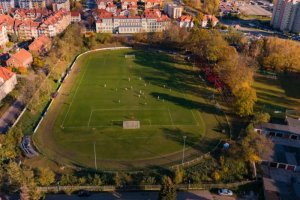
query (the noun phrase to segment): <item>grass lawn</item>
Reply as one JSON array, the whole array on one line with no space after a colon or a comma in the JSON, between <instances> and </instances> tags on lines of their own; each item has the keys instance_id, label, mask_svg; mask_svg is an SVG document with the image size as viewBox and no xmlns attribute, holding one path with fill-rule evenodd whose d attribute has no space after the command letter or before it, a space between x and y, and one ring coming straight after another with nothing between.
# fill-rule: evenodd
<instances>
[{"instance_id":1,"label":"grass lawn","mask_svg":"<svg viewBox=\"0 0 300 200\"><path fill-rule=\"evenodd\" d=\"M279 74L276 79L266 75L256 74L255 78L254 87L257 91L258 101L254 110L259 111L268 112L272 117L279 118L285 117L285 111L288 109L294 109L299 108L300 96L300 91L298 86L299 84L299 77L297 77L290 75L283 74Z\"/></svg>"},{"instance_id":2,"label":"grass lawn","mask_svg":"<svg viewBox=\"0 0 300 200\"><path fill-rule=\"evenodd\" d=\"M225 122L221 113L217 112L213 105L206 101L204 97L208 97L211 92L199 79L196 72L181 60L162 53L141 51L128 49L124 50L96 52L88 54L80 58L73 69L70 76L63 85L59 95L55 100L34 138L35 143L41 151L52 159L61 161L68 164L94 168L94 158L97 157L97 165L101 168L136 168L146 166L162 165L180 160L182 155L183 141L183 136L186 136L187 158L193 154L210 150L218 141L226 136L220 133L221 127ZM122 122L129 120L136 120L140 122L140 128L132 130L123 129ZM125 58L125 54L135 54L135 59Z\"/></svg>"}]
</instances>

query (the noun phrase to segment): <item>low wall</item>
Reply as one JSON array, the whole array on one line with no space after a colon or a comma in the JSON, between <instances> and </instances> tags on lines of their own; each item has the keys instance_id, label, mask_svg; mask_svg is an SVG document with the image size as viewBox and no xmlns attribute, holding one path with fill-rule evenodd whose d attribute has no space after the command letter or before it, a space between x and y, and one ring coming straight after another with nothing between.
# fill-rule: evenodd
<instances>
[{"instance_id":1,"label":"low wall","mask_svg":"<svg viewBox=\"0 0 300 200\"><path fill-rule=\"evenodd\" d=\"M93 192L110 192L118 190L119 191L125 191L123 192L130 191L159 191L161 187L161 185L130 185L121 187L117 187L113 185L108 185L104 186L59 186L39 187L38 189L43 192L48 193L57 193L66 191L70 191L87 190ZM176 186L178 191L179 190L183 190L181 191L190 190L200 190L216 188L231 188L236 187L250 183L254 183L256 181L242 181L240 182L231 183L225 184L204 184L200 185L186 184L181 184Z\"/></svg>"}]
</instances>

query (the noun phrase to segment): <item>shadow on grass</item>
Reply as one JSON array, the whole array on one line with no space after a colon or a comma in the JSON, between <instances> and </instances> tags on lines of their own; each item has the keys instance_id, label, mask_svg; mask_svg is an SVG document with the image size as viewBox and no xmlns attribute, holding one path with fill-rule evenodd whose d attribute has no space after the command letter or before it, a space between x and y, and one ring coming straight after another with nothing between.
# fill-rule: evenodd
<instances>
[{"instance_id":1,"label":"shadow on grass","mask_svg":"<svg viewBox=\"0 0 300 200\"><path fill-rule=\"evenodd\" d=\"M285 74L283 73L279 74L278 78L281 85L284 90L286 95L293 98L300 99L300 74L296 73L288 72L290 73Z\"/></svg>"},{"instance_id":2,"label":"shadow on grass","mask_svg":"<svg viewBox=\"0 0 300 200\"><path fill-rule=\"evenodd\" d=\"M296 101L288 99L284 96L280 95L264 93L264 92L257 91L257 94L259 98L263 100L269 102L273 102L269 104L275 104L279 107L283 107L279 105L294 106L296 106L298 103Z\"/></svg>"},{"instance_id":3,"label":"shadow on grass","mask_svg":"<svg viewBox=\"0 0 300 200\"><path fill-rule=\"evenodd\" d=\"M190 147L199 151L201 151L198 153L205 153L212 149L219 141L218 139L209 139L201 137L195 137L195 135L189 132L183 131L181 129L177 128L162 128L163 131L166 138L178 142L176 143L182 144L183 147L184 145L184 136L186 137L186 141L185 144L187 148Z\"/></svg>"},{"instance_id":4,"label":"shadow on grass","mask_svg":"<svg viewBox=\"0 0 300 200\"><path fill-rule=\"evenodd\" d=\"M142 51L137 51L136 56L135 63L145 67L149 69L149 73L144 73L144 69L136 69L135 72L137 74L143 76L143 79L150 82L155 85L160 86L166 85L167 87L180 92L184 91L185 93L189 93L194 95L196 94L200 94L199 88L196 86L201 82L196 80L196 73L190 69L186 68L186 69L174 66L174 63L180 64L178 60L176 60L170 56L165 54L159 54L151 52L146 53Z\"/></svg>"},{"instance_id":5,"label":"shadow on grass","mask_svg":"<svg viewBox=\"0 0 300 200\"><path fill-rule=\"evenodd\" d=\"M221 113L217 113L216 108L213 106L209 104L206 104L199 102L183 98L174 96L172 96L168 94L157 92L151 92L153 93L149 93L155 98L156 98L159 96L160 98L173 103L180 106L191 110L194 109L200 110L207 113L220 115L219 114Z\"/></svg>"}]
</instances>

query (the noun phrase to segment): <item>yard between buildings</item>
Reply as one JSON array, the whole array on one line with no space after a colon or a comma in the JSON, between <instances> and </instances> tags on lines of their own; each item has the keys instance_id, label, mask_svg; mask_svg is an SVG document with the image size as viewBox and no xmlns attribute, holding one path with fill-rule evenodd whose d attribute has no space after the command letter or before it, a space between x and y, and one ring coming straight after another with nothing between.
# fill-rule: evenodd
<instances>
[{"instance_id":1,"label":"yard between buildings","mask_svg":"<svg viewBox=\"0 0 300 200\"><path fill-rule=\"evenodd\" d=\"M277 118L285 118L285 113L287 109L299 109L300 97L300 86L299 88L300 82L299 75L291 73L287 74L281 73L276 76L264 75L257 73L255 76L254 88L255 88L257 92L258 102L257 102L254 110L262 112L268 112L272 117Z\"/></svg>"},{"instance_id":2,"label":"yard between buildings","mask_svg":"<svg viewBox=\"0 0 300 200\"><path fill-rule=\"evenodd\" d=\"M191 159L209 151L222 139L228 137L220 132L227 124L222 112L218 112L214 105L207 101L212 92L199 78L195 71L181 59L159 52L126 49L122 50L93 52L79 58L69 76L63 84L61 91L54 101L40 127L34 137L34 141L40 151L47 157L60 163L90 168L113 169L137 169L145 167L165 166L181 162L184 136L186 136L186 159ZM127 120L135 120L140 121L141 127L137 129L127 130L122 128L122 123ZM125 55L135 55L135 58L125 58Z\"/></svg>"}]
</instances>

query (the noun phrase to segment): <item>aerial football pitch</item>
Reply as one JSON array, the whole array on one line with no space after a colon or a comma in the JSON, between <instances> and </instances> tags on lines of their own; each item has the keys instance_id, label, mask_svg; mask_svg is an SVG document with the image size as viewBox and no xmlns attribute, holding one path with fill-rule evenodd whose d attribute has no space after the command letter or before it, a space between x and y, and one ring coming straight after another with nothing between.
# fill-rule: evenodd
<instances>
[{"instance_id":1,"label":"aerial football pitch","mask_svg":"<svg viewBox=\"0 0 300 200\"><path fill-rule=\"evenodd\" d=\"M219 131L222 118L221 114L202 97L210 95L210 91L204 86L191 66L173 56L160 52L156 52L127 49L126 50L100 51L87 54L78 59L69 76L65 81L57 98L55 99L37 133L34 137L35 143L44 154L60 162L86 167L101 169L138 168L147 166L166 165L182 161L183 146L185 145L187 160L189 155L198 151L210 150L223 136ZM139 122L139 127L124 128L122 123L128 121Z\"/></svg>"}]
</instances>

